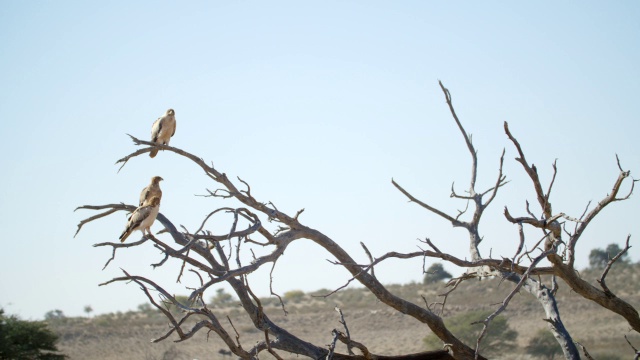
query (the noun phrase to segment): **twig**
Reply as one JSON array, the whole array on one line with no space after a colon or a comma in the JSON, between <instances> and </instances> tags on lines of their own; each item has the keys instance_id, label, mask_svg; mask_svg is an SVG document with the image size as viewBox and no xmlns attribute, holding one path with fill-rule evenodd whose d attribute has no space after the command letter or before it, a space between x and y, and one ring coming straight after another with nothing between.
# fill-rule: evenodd
<instances>
[{"instance_id":1,"label":"twig","mask_svg":"<svg viewBox=\"0 0 640 360\"><path fill-rule=\"evenodd\" d=\"M525 156L519 143L509 130L508 124L505 120L504 125L504 129L507 136L512 141L518 152L519 157L514 160L518 161L522 165L525 171L529 176L532 181L538 200L538 202L543 209L543 213L545 218L550 218L552 214L551 204L547 200L541 185L539 177L535 165L529 166L526 160Z\"/></svg>"},{"instance_id":2,"label":"twig","mask_svg":"<svg viewBox=\"0 0 640 360\"><path fill-rule=\"evenodd\" d=\"M429 238L425 238L425 240L424 242L428 244L436 253L441 253L439 254L443 253L433 244Z\"/></svg>"},{"instance_id":3,"label":"twig","mask_svg":"<svg viewBox=\"0 0 640 360\"><path fill-rule=\"evenodd\" d=\"M525 238L523 227L521 222L517 222L519 237L519 244L516 252L513 257L512 264L512 270L510 271L513 271L513 267L516 262L516 257L520 254L523 249Z\"/></svg>"},{"instance_id":4,"label":"twig","mask_svg":"<svg viewBox=\"0 0 640 360\"><path fill-rule=\"evenodd\" d=\"M181 278L185 268L186 262L186 260L183 260L182 263L179 274L177 278L176 283L180 283L181 282ZM189 255L189 251L188 249L185 255L186 256L188 257ZM201 282L201 286L203 285ZM193 241L192 239L191 241Z\"/></svg>"},{"instance_id":5,"label":"twig","mask_svg":"<svg viewBox=\"0 0 640 360\"><path fill-rule=\"evenodd\" d=\"M227 316L228 322L229 322L234 331L236 335L235 337L237 345L240 347L240 335L234 325L228 314Z\"/></svg>"},{"instance_id":6,"label":"twig","mask_svg":"<svg viewBox=\"0 0 640 360\"><path fill-rule=\"evenodd\" d=\"M283 358L272 349L270 340L269 339L268 330L265 329L264 332L265 339L265 343L267 347L268 352L272 355L278 360L283 360Z\"/></svg>"},{"instance_id":7,"label":"twig","mask_svg":"<svg viewBox=\"0 0 640 360\"><path fill-rule=\"evenodd\" d=\"M333 358L334 353L336 344L339 337L339 332L335 329L333 330L332 331L333 339L330 345L329 346L329 352L326 357L326 360L332 360Z\"/></svg>"},{"instance_id":8,"label":"twig","mask_svg":"<svg viewBox=\"0 0 640 360\"><path fill-rule=\"evenodd\" d=\"M605 282L605 278L614 263L623 255L629 250L631 246L629 244L630 239L631 235L629 234L627 237L624 249L622 249L619 253L609 260L602 273L601 278L597 282L602 286L603 290L607 296L612 297L616 296L610 291Z\"/></svg>"},{"instance_id":9,"label":"twig","mask_svg":"<svg viewBox=\"0 0 640 360\"><path fill-rule=\"evenodd\" d=\"M475 357L478 358L479 354L479 350L480 344L483 338L486 334L488 330L489 325L493 319L506 309L511 300L515 295L522 287L530 274L537 264L539 262L547 256L555 251L555 249L551 249L551 250L544 252L534 259L531 264L527 270L522 276L520 280L511 292L507 296L502 302L501 306L497 309L484 320L480 322L484 324L484 326L477 340L476 347L476 352Z\"/></svg>"},{"instance_id":10,"label":"twig","mask_svg":"<svg viewBox=\"0 0 640 360\"><path fill-rule=\"evenodd\" d=\"M369 352L369 351L365 345L359 342L353 340L349 338L344 334L343 333L338 331L338 340L339 340L348 346L352 348L354 347L358 349L362 352L363 355L365 360L371 360L375 358L375 356ZM352 351L350 354L351 355L355 356Z\"/></svg>"},{"instance_id":11,"label":"twig","mask_svg":"<svg viewBox=\"0 0 640 360\"><path fill-rule=\"evenodd\" d=\"M75 238L81 229L83 225L92 221L109 215L119 210L117 209L112 209L107 211L80 221L80 222L77 226L77 230L75 234L74 233L74 238ZM74 211L79 209L83 207L79 207L74 210Z\"/></svg>"},{"instance_id":12,"label":"twig","mask_svg":"<svg viewBox=\"0 0 640 360\"><path fill-rule=\"evenodd\" d=\"M516 264L519 264L521 262L522 258L526 256L531 262L533 260L530 255L536 250L544 251L544 249L540 248L540 244L544 241L549 237L548 233L544 235L531 247L531 250L528 250L521 254L516 261Z\"/></svg>"},{"instance_id":13,"label":"twig","mask_svg":"<svg viewBox=\"0 0 640 360\"><path fill-rule=\"evenodd\" d=\"M631 195L633 191L635 183L637 180L632 178L631 181L630 189L627 195L622 197L617 197L621 187L624 182L630 175L630 171L620 171L617 178L615 181L610 194L606 195L587 215L581 218L582 222L577 226L573 236L569 240L567 246L568 261L569 265L573 266L575 259L575 247L579 239L590 223L605 207L614 202L627 200ZM619 160L616 154L618 166L621 169Z\"/></svg>"},{"instance_id":14,"label":"twig","mask_svg":"<svg viewBox=\"0 0 640 360\"><path fill-rule=\"evenodd\" d=\"M342 324L345 330L346 337L347 341L346 343L349 355L354 355L352 349L350 333L345 320L342 310L338 307L337 306L333 309L339 313L340 317L339 323Z\"/></svg>"},{"instance_id":15,"label":"twig","mask_svg":"<svg viewBox=\"0 0 640 360\"><path fill-rule=\"evenodd\" d=\"M284 314L286 316L288 315L288 311L286 310L285 305L280 295L274 292L273 289L273 272L275 268L276 262L277 260L273 262L272 267L270 273L270 282L269 284L270 294L275 296L277 297L279 301Z\"/></svg>"},{"instance_id":16,"label":"twig","mask_svg":"<svg viewBox=\"0 0 640 360\"><path fill-rule=\"evenodd\" d=\"M640 359L640 351L632 345L627 336L628 335L624 335L625 339L629 345L633 350L635 353L635 355L634 360L636 360Z\"/></svg>"},{"instance_id":17,"label":"twig","mask_svg":"<svg viewBox=\"0 0 640 360\"><path fill-rule=\"evenodd\" d=\"M585 346L578 342L574 342L581 347L586 358L590 360L594 360L593 358L588 352Z\"/></svg>"},{"instance_id":18,"label":"twig","mask_svg":"<svg viewBox=\"0 0 640 360\"><path fill-rule=\"evenodd\" d=\"M498 189L508 183L506 180L506 176L503 176L503 168L505 152L504 147L500 158L499 171L498 177L494 186L486 191L481 195L483 196L489 192L492 191L490 198L485 202L484 207L487 207L495 198L497 194Z\"/></svg>"},{"instance_id":19,"label":"twig","mask_svg":"<svg viewBox=\"0 0 640 360\"><path fill-rule=\"evenodd\" d=\"M444 313L445 306L449 295L456 290L459 285L464 281L468 279L475 278L477 273L473 272L474 273L466 273L459 277L449 280L445 287L451 287L451 289L444 293L437 295L444 298L442 302L437 302L431 305L441 305L441 310L439 315L442 316Z\"/></svg>"},{"instance_id":20,"label":"twig","mask_svg":"<svg viewBox=\"0 0 640 360\"><path fill-rule=\"evenodd\" d=\"M372 256L370 252L366 246L363 242L360 242L361 247L363 248L369 259L372 264L374 262L374 258ZM371 274L374 278L375 276L375 271L373 266L372 265L370 269L371 270Z\"/></svg>"},{"instance_id":21,"label":"twig","mask_svg":"<svg viewBox=\"0 0 640 360\"><path fill-rule=\"evenodd\" d=\"M547 203L548 203L553 185L555 181L557 173L557 159L555 159L552 165L553 171L552 179L551 180L545 196L545 205L542 207L545 208Z\"/></svg>"},{"instance_id":22,"label":"twig","mask_svg":"<svg viewBox=\"0 0 640 360\"><path fill-rule=\"evenodd\" d=\"M414 202L426 209L442 217L450 222L455 226L460 227L468 227L468 224L458 220L443 212L419 200L412 195L403 188L392 179L392 184L413 202Z\"/></svg>"},{"instance_id":23,"label":"twig","mask_svg":"<svg viewBox=\"0 0 640 360\"><path fill-rule=\"evenodd\" d=\"M460 131L463 136L468 149L471 155L472 159L472 171L470 187L470 192L473 194L475 187L476 180L477 174L477 153L472 143L471 139L471 135L467 135L467 133L459 120L452 103L451 95L448 89L444 87L444 86L440 80L439 84L445 96L446 101L452 115Z\"/></svg>"},{"instance_id":24,"label":"twig","mask_svg":"<svg viewBox=\"0 0 640 360\"><path fill-rule=\"evenodd\" d=\"M238 176L237 175L237 179L246 186L247 189L241 191L244 193L249 197L251 197L251 189L249 184Z\"/></svg>"},{"instance_id":25,"label":"twig","mask_svg":"<svg viewBox=\"0 0 640 360\"><path fill-rule=\"evenodd\" d=\"M148 240L147 236L143 236L142 239L134 242L122 243L115 243L107 242L94 244L93 247L111 246L113 248L112 255L112 256L107 262L104 266L103 271L107 266L115 257L115 255L116 249L121 248L127 248L136 246L140 245Z\"/></svg>"}]
</instances>

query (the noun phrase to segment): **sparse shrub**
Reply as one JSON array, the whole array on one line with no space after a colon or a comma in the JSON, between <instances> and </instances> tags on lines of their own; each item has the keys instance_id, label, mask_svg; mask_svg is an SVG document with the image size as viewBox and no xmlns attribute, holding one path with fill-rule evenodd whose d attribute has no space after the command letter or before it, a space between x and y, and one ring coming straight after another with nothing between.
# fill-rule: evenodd
<instances>
[{"instance_id":1,"label":"sparse shrub","mask_svg":"<svg viewBox=\"0 0 640 360\"><path fill-rule=\"evenodd\" d=\"M176 347L172 345L169 349L164 352L162 357L161 360L175 360L181 358L181 353Z\"/></svg>"},{"instance_id":2,"label":"sparse shrub","mask_svg":"<svg viewBox=\"0 0 640 360\"><path fill-rule=\"evenodd\" d=\"M58 321L66 319L66 317L62 311L58 309L57 309L47 312L44 317L46 321Z\"/></svg>"},{"instance_id":3,"label":"sparse shrub","mask_svg":"<svg viewBox=\"0 0 640 360\"><path fill-rule=\"evenodd\" d=\"M553 360L555 356L563 353L557 341L551 332L545 329L540 329L536 334L530 341L526 348L526 353L536 357L545 358L543 359Z\"/></svg>"},{"instance_id":4,"label":"sparse shrub","mask_svg":"<svg viewBox=\"0 0 640 360\"><path fill-rule=\"evenodd\" d=\"M94 324L101 327L107 327L111 326L114 322L110 317L110 316L106 315L108 316L102 316L95 318L94 317L93 324Z\"/></svg>"},{"instance_id":5,"label":"sparse shrub","mask_svg":"<svg viewBox=\"0 0 640 360\"><path fill-rule=\"evenodd\" d=\"M500 315L493 319L490 325L487 333L484 337L481 344L480 351L484 356L494 356L498 355L506 350L516 347L515 340L517 336L517 332L509 328L506 317ZM448 329L458 337L462 341L468 344L475 344L479 335L482 330L482 324L471 324L486 318L492 313L489 311L471 311L446 319L445 323ZM442 341L433 334L432 334L423 339L429 350L438 349L442 348Z\"/></svg>"},{"instance_id":6,"label":"sparse shrub","mask_svg":"<svg viewBox=\"0 0 640 360\"><path fill-rule=\"evenodd\" d=\"M148 316L152 316L156 314L158 314L159 311L149 303L144 303L137 306L138 311Z\"/></svg>"},{"instance_id":7,"label":"sparse shrub","mask_svg":"<svg viewBox=\"0 0 640 360\"><path fill-rule=\"evenodd\" d=\"M310 295L316 297L320 298L324 298L324 296L332 292L332 290L326 288L322 288L322 289L317 290L310 293Z\"/></svg>"},{"instance_id":8,"label":"sparse shrub","mask_svg":"<svg viewBox=\"0 0 640 360\"><path fill-rule=\"evenodd\" d=\"M423 284L432 284L443 280L452 278L452 275L446 271L441 263L433 263L426 271L426 273L424 277Z\"/></svg>"},{"instance_id":9,"label":"sparse shrub","mask_svg":"<svg viewBox=\"0 0 640 360\"><path fill-rule=\"evenodd\" d=\"M67 358L66 355L59 353L56 344L58 337L48 326L46 322L38 321L27 321L21 320L15 315L8 316L4 315L4 310L0 308L0 359L31 360L59 360Z\"/></svg>"},{"instance_id":10,"label":"sparse shrub","mask_svg":"<svg viewBox=\"0 0 640 360\"><path fill-rule=\"evenodd\" d=\"M367 303L373 301L368 298L365 294L365 290L358 288L349 288L341 291L337 293L338 296L334 299L342 302L342 307L349 308L354 308L358 307L363 306Z\"/></svg>"},{"instance_id":11,"label":"sparse shrub","mask_svg":"<svg viewBox=\"0 0 640 360\"><path fill-rule=\"evenodd\" d=\"M184 306L190 307L193 304L190 300L189 302L189 297L184 295L175 295L174 297L176 301ZM163 303L168 311L172 312L173 313L178 313L183 310L176 305L169 301L163 301Z\"/></svg>"},{"instance_id":12,"label":"sparse shrub","mask_svg":"<svg viewBox=\"0 0 640 360\"><path fill-rule=\"evenodd\" d=\"M228 293L226 293L224 289L222 288L221 288L216 290L216 295L212 297L210 301L212 305L222 307L227 306L233 303L234 299L232 295Z\"/></svg>"},{"instance_id":13,"label":"sparse shrub","mask_svg":"<svg viewBox=\"0 0 640 360\"><path fill-rule=\"evenodd\" d=\"M295 303L299 303L304 298L305 294L303 291L299 290L292 290L284 293L284 300L289 301Z\"/></svg>"},{"instance_id":14,"label":"sparse shrub","mask_svg":"<svg viewBox=\"0 0 640 360\"><path fill-rule=\"evenodd\" d=\"M591 268L604 268L610 259L617 255L622 249L616 243L612 243L607 246L605 250L599 249L592 249L589 255L589 263ZM629 264L628 253L624 253L617 261L616 264L621 265L625 265Z\"/></svg>"}]
</instances>

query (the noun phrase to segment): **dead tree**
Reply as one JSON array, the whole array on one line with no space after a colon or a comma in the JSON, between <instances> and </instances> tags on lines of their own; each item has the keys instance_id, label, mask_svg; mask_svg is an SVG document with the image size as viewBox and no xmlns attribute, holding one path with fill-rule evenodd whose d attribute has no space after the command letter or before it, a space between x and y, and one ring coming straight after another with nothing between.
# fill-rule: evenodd
<instances>
[{"instance_id":1,"label":"dead tree","mask_svg":"<svg viewBox=\"0 0 640 360\"><path fill-rule=\"evenodd\" d=\"M161 311L170 323L169 331L153 341L158 342L176 335L179 341L187 340L203 328L218 335L233 354L244 359L256 359L259 353L265 351L281 360L280 351L318 359L481 359L479 352L481 342L493 319L507 308L514 295L522 291L530 294L539 302L550 329L560 344L567 359L580 359L580 352L563 323L555 301L556 278L560 278L578 294L623 317L633 330L640 332L640 319L636 309L612 293L605 281L612 264L630 248L628 237L624 250L609 262L599 282L599 288L581 279L574 267L576 245L591 222L607 205L630 198L636 180L618 163L620 171L611 191L593 208L576 217L552 210L550 195L558 169L554 162L552 179L545 191L535 166L528 163L521 147L505 121L504 131L518 153L517 160L530 179L542 214L536 217L527 202L524 216L514 217L506 207L503 215L514 227L513 242L519 245L515 254L496 259L481 255L479 245L483 239L478 229L484 212L507 182L503 170L505 150L499 160L499 169L492 187L484 190L475 189L478 172L477 151L455 111L449 91L440 83L451 113L472 159L469 188L461 195L452 186L451 197L471 205L453 216L417 198L393 179L392 184L411 201L457 227L465 229L469 236L469 255L443 253L429 238L423 241L430 249L409 253L390 252L375 257L362 245L370 260L369 264L359 264L332 238L300 220L303 209L292 215L279 210L274 204L254 197L248 183L239 178L233 182L225 174L195 155L176 147L156 144L131 137L135 145L145 146L117 161L122 167L131 159L154 150L164 150L182 157L199 167L219 188L208 192L208 196L219 199L235 199L241 206L217 208L205 217L197 230L178 229L171 220L160 213L157 218L164 228L158 235L145 235L140 241L122 244L106 242L94 245L112 247L112 256L105 265L114 259L116 251L138 246L149 241L165 255L155 266L162 266L169 258L182 262L178 280L183 276L186 269L198 279L199 286L191 291L188 303L181 303L161 285L150 279L123 271L123 275L100 285L116 282L133 282L139 285L151 304ZM357 334L350 334L344 321L345 333L334 328L332 345L312 344L292 334L266 314L259 298L252 291L247 275L264 266L273 267L291 242L307 238L336 259L334 263L345 268L353 276L349 281L359 281L382 303L425 324L444 344L444 349L414 354L399 354L395 356L382 356L371 353L366 345L356 341ZM477 320L485 326L475 344L465 344L447 329L442 319L429 304L415 304L392 293L377 280L374 267L389 258L409 259L426 257L442 259L467 270L464 275L449 281L452 289L446 294L442 306L461 282L469 279L497 276L513 284L511 291L487 318ZM210 287L227 282L234 290L246 314L265 338L257 344L245 349L231 320L227 324L204 302L204 295ZM77 208L103 211L79 222L76 235L85 224L120 211L131 212L136 206L123 204L85 205ZM228 233L216 234L207 227L211 218L229 213L232 219ZM243 263L239 250L253 252L252 247L268 248L268 253ZM541 237L532 241L525 237L524 226L540 229ZM334 351L338 340L348 346L349 354L341 354ZM172 304L183 311L179 317L162 304ZM265 221L278 223L278 229L274 232L264 227ZM551 284L544 284L537 275L551 275ZM630 184L626 195L619 195L624 184ZM538 266L546 258L552 266ZM151 292L157 292L160 300Z\"/></svg>"}]
</instances>

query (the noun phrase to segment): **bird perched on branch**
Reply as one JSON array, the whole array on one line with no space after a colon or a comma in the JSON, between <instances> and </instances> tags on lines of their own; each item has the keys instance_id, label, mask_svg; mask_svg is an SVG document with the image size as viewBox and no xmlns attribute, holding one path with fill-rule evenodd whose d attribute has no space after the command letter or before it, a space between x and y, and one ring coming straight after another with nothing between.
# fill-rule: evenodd
<instances>
[{"instance_id":1,"label":"bird perched on branch","mask_svg":"<svg viewBox=\"0 0 640 360\"><path fill-rule=\"evenodd\" d=\"M140 195L139 204L140 208L141 206L148 205L153 197L158 197L160 200L162 196L162 192L158 183L164 179L159 176L155 176L151 178L151 183L143 189Z\"/></svg>"},{"instance_id":2,"label":"bird perched on branch","mask_svg":"<svg viewBox=\"0 0 640 360\"><path fill-rule=\"evenodd\" d=\"M139 230L145 235L145 231L149 234L151 234L150 228L154 222L159 212L160 198L158 197L152 197L148 205L138 207L129 217L127 224L125 229L119 238L121 242L124 242L134 231Z\"/></svg>"},{"instance_id":3,"label":"bird perched on branch","mask_svg":"<svg viewBox=\"0 0 640 360\"><path fill-rule=\"evenodd\" d=\"M176 128L175 110L169 108L164 115L160 117L154 122L152 126L151 137L151 141L158 144L168 145L171 137L175 134ZM157 155L159 149L155 148L150 151L150 157L153 158Z\"/></svg>"}]
</instances>

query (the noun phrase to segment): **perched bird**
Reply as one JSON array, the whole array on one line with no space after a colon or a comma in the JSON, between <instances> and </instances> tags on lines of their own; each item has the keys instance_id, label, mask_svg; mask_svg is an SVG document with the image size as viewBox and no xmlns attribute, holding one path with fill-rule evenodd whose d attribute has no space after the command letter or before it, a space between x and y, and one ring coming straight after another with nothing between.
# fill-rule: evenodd
<instances>
[{"instance_id":1,"label":"perched bird","mask_svg":"<svg viewBox=\"0 0 640 360\"><path fill-rule=\"evenodd\" d=\"M154 122L152 126L151 137L151 141L159 144L168 145L171 137L175 134L176 128L176 124L175 113L173 109L168 109L165 114L165 115L159 118ZM153 158L157 155L159 149L155 148L150 151L150 157Z\"/></svg>"},{"instance_id":2,"label":"perched bird","mask_svg":"<svg viewBox=\"0 0 640 360\"><path fill-rule=\"evenodd\" d=\"M139 230L145 235L145 231L150 234L151 234L150 228L154 222L159 212L160 198L158 197L154 197L150 200L148 205L138 207L129 217L127 224L125 229L119 238L121 242L124 242L134 231Z\"/></svg>"},{"instance_id":3,"label":"perched bird","mask_svg":"<svg viewBox=\"0 0 640 360\"><path fill-rule=\"evenodd\" d=\"M164 179L159 176L155 176L151 178L151 183L143 189L140 195L139 204L140 207L148 205L153 197L157 197L161 200L162 192L158 183Z\"/></svg>"}]
</instances>

